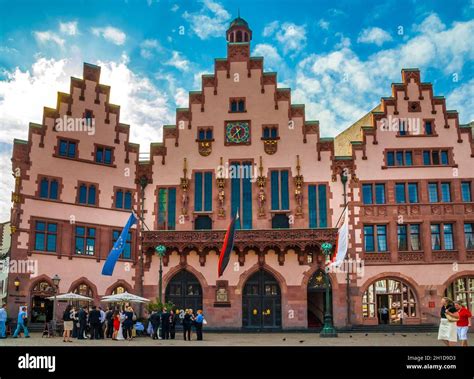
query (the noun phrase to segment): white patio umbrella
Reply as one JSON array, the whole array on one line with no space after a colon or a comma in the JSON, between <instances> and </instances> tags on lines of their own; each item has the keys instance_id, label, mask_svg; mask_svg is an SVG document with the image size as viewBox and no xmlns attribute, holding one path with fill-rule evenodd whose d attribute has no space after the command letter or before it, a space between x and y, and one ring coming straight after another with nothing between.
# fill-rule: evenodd
<instances>
[{"instance_id":1,"label":"white patio umbrella","mask_svg":"<svg viewBox=\"0 0 474 379\"><path fill-rule=\"evenodd\" d=\"M100 300L103 302L122 302L139 303L143 303L150 302L150 300L127 292L126 292L118 294L105 296Z\"/></svg>"},{"instance_id":2,"label":"white patio umbrella","mask_svg":"<svg viewBox=\"0 0 474 379\"><path fill-rule=\"evenodd\" d=\"M67 301L93 301L93 299L89 297L81 295L74 293L66 293L64 294L56 295L56 297L54 296L48 297L48 299L53 300L56 298L57 301L62 301L60 300Z\"/></svg>"}]
</instances>

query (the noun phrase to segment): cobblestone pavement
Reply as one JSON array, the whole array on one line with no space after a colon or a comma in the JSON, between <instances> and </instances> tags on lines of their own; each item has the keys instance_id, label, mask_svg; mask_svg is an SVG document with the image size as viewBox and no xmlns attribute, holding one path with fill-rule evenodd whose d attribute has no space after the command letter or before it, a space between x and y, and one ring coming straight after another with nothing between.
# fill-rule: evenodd
<instances>
[{"instance_id":1,"label":"cobblestone pavement","mask_svg":"<svg viewBox=\"0 0 474 379\"><path fill-rule=\"evenodd\" d=\"M131 341L95 340L75 340L71 343L63 343L61 337L49 338L42 338L40 333L32 333L30 339L20 338L15 339L9 338L0 340L0 347L5 346L444 346L442 342L437 340L437 333L340 333L338 338L320 338L319 334L303 333L210 333L204 334L204 341L195 341L195 334L192 341L184 341L181 335L177 335L176 340L153 340L148 337L138 337ZM469 345L474 346L474 337L472 334L469 338Z\"/></svg>"}]
</instances>

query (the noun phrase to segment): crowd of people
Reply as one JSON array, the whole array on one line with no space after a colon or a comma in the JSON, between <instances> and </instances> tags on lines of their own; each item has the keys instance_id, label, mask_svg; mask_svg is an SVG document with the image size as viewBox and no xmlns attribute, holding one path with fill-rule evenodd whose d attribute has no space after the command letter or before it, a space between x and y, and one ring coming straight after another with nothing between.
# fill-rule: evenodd
<instances>
[{"instance_id":1,"label":"crowd of people","mask_svg":"<svg viewBox=\"0 0 474 379\"><path fill-rule=\"evenodd\" d=\"M110 338L114 340L132 340L135 336L148 334L152 339L175 339L177 325L182 326L184 340L191 340L192 329L194 328L197 340L203 340L203 325L207 323L203 315L202 310L198 310L195 315L192 309L181 310L164 308L160 311L153 311L148 314L144 322L139 321L133 307L129 305L117 307L109 307L104 310L100 307L93 306L91 307L85 306L78 308L68 305L63 314L63 323L64 329L63 342L72 342L71 338L84 339L99 339Z\"/></svg>"}]
</instances>

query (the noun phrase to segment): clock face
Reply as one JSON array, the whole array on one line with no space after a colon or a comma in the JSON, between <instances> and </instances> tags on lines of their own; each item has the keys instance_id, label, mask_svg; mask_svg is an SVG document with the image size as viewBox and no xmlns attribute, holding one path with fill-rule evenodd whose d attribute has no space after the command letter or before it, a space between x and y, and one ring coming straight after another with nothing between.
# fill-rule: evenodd
<instances>
[{"instance_id":1,"label":"clock face","mask_svg":"<svg viewBox=\"0 0 474 379\"><path fill-rule=\"evenodd\" d=\"M250 144L250 126L248 121L234 121L226 123L225 132L225 140L227 144Z\"/></svg>"}]
</instances>

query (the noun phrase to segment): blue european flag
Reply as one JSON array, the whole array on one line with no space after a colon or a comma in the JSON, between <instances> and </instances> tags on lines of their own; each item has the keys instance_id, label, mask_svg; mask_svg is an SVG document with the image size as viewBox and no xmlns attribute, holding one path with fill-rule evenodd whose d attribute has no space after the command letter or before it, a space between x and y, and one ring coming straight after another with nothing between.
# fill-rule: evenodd
<instances>
[{"instance_id":1,"label":"blue european flag","mask_svg":"<svg viewBox=\"0 0 474 379\"><path fill-rule=\"evenodd\" d=\"M136 223L137 219L133 213L132 213L129 218L119 237L115 243L106 260L103 267L102 271L102 275L112 276L115 265L118 259L122 253L126 242L130 227Z\"/></svg>"}]
</instances>

